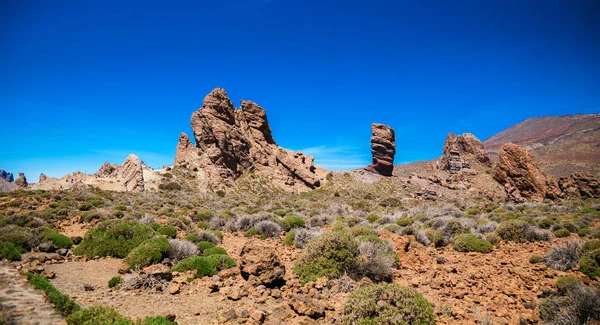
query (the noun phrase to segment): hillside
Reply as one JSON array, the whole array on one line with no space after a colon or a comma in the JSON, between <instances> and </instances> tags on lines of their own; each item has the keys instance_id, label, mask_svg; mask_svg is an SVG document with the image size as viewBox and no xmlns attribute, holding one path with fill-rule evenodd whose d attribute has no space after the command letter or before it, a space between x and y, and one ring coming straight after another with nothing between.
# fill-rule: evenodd
<instances>
[{"instance_id":1,"label":"hillside","mask_svg":"<svg viewBox=\"0 0 600 325\"><path fill-rule=\"evenodd\" d=\"M527 119L487 139L483 142L486 149L494 161L501 145L508 142L516 143L530 150L537 159L540 166L544 171L552 174L557 177L565 177L574 172L586 172L596 176L600 175L600 114L587 114L583 115L552 116Z\"/></svg>"}]
</instances>

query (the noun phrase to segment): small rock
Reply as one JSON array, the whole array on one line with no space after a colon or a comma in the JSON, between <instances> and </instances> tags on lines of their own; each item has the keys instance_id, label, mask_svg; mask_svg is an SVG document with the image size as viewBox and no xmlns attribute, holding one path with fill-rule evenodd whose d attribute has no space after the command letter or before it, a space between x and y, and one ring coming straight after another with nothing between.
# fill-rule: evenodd
<instances>
[{"instance_id":1,"label":"small rock","mask_svg":"<svg viewBox=\"0 0 600 325\"><path fill-rule=\"evenodd\" d=\"M82 242L83 238L84 237L78 236L74 236L72 237L71 238L72 242L74 243L72 244L78 245Z\"/></svg>"},{"instance_id":2,"label":"small rock","mask_svg":"<svg viewBox=\"0 0 600 325\"><path fill-rule=\"evenodd\" d=\"M84 290L87 291L94 291L96 289L93 285L85 284L84 285Z\"/></svg>"},{"instance_id":3,"label":"small rock","mask_svg":"<svg viewBox=\"0 0 600 325\"><path fill-rule=\"evenodd\" d=\"M62 248L60 249L58 249L57 252L60 256L66 256L68 253L68 249Z\"/></svg>"},{"instance_id":4,"label":"small rock","mask_svg":"<svg viewBox=\"0 0 600 325\"><path fill-rule=\"evenodd\" d=\"M168 292L173 295L176 294L178 294L180 291L180 286L177 284L171 284L168 289Z\"/></svg>"},{"instance_id":5,"label":"small rock","mask_svg":"<svg viewBox=\"0 0 600 325\"><path fill-rule=\"evenodd\" d=\"M264 321L265 317L266 316L264 311L259 310L255 310L251 312L250 317L255 321L259 323L261 323Z\"/></svg>"},{"instance_id":6,"label":"small rock","mask_svg":"<svg viewBox=\"0 0 600 325\"><path fill-rule=\"evenodd\" d=\"M39 245L38 248L41 252L53 252L57 249L56 248L52 242L46 242Z\"/></svg>"}]
</instances>

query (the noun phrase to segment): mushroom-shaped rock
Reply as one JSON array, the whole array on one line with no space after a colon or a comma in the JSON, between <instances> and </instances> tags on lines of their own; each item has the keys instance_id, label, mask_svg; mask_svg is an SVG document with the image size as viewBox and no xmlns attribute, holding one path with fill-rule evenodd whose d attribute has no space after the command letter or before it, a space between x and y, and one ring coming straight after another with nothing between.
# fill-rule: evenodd
<instances>
[{"instance_id":1,"label":"mushroom-shaped rock","mask_svg":"<svg viewBox=\"0 0 600 325\"><path fill-rule=\"evenodd\" d=\"M393 129L385 124L373 123L371 127L373 136L371 137L372 159L372 163L364 169L385 176L392 176L393 168L394 156L396 152L395 145L395 133Z\"/></svg>"}]
</instances>

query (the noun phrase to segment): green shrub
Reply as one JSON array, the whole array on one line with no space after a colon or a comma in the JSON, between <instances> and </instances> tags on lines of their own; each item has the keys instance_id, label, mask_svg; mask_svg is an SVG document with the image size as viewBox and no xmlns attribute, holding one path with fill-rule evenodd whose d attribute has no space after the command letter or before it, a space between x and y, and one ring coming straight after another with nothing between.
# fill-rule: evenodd
<instances>
[{"instance_id":1,"label":"green shrub","mask_svg":"<svg viewBox=\"0 0 600 325\"><path fill-rule=\"evenodd\" d=\"M208 227L208 223L207 223L203 221L199 221L197 224L197 227L201 229L207 229Z\"/></svg>"},{"instance_id":2,"label":"green shrub","mask_svg":"<svg viewBox=\"0 0 600 325\"><path fill-rule=\"evenodd\" d=\"M554 232L554 236L559 238L568 237L570 236L570 234L569 230L565 229L559 229Z\"/></svg>"},{"instance_id":3,"label":"green shrub","mask_svg":"<svg viewBox=\"0 0 600 325\"><path fill-rule=\"evenodd\" d=\"M413 221L413 219L406 217L400 217L396 220L396 224L403 227L407 226L412 225Z\"/></svg>"},{"instance_id":4,"label":"green shrub","mask_svg":"<svg viewBox=\"0 0 600 325\"><path fill-rule=\"evenodd\" d=\"M61 315L66 316L71 315L71 314L80 310L80 307L67 296L61 293L44 277L40 275L27 272L25 274L29 283L34 286L35 290L40 290L45 292L47 300L55 306L55 310L59 312Z\"/></svg>"},{"instance_id":5,"label":"green shrub","mask_svg":"<svg viewBox=\"0 0 600 325\"><path fill-rule=\"evenodd\" d=\"M199 243L198 241L197 247L203 252L208 249L216 247L216 246L214 243L206 241L200 241Z\"/></svg>"},{"instance_id":6,"label":"green shrub","mask_svg":"<svg viewBox=\"0 0 600 325\"><path fill-rule=\"evenodd\" d=\"M221 247L214 247L205 249L204 250L203 256L218 255L227 255L227 253L225 249Z\"/></svg>"},{"instance_id":7,"label":"green shrub","mask_svg":"<svg viewBox=\"0 0 600 325\"><path fill-rule=\"evenodd\" d=\"M15 247L13 243L8 242L0 241L0 258L4 258L11 261L17 261L21 259L21 254L17 248Z\"/></svg>"},{"instance_id":8,"label":"green shrub","mask_svg":"<svg viewBox=\"0 0 600 325\"><path fill-rule=\"evenodd\" d=\"M444 237L442 233L438 231L431 229L426 229L425 233L428 239L433 243L434 247L441 247L445 245Z\"/></svg>"},{"instance_id":9,"label":"green shrub","mask_svg":"<svg viewBox=\"0 0 600 325\"><path fill-rule=\"evenodd\" d=\"M585 252L579 260L579 265L581 272L585 274L590 277L600 276L600 249L596 249L594 250Z\"/></svg>"},{"instance_id":10,"label":"green shrub","mask_svg":"<svg viewBox=\"0 0 600 325\"><path fill-rule=\"evenodd\" d=\"M112 278L108 281L108 288L113 288L118 286L123 283L123 280L121 276L116 276Z\"/></svg>"},{"instance_id":11,"label":"green shrub","mask_svg":"<svg viewBox=\"0 0 600 325\"><path fill-rule=\"evenodd\" d=\"M173 182L169 182L167 183L163 183L159 184L159 188L160 190L171 191L177 191L182 189L181 185L177 183Z\"/></svg>"},{"instance_id":12,"label":"green shrub","mask_svg":"<svg viewBox=\"0 0 600 325\"><path fill-rule=\"evenodd\" d=\"M556 286L560 294L563 295L570 289L580 284L580 280L571 277L565 276L561 277L559 277L556 281Z\"/></svg>"},{"instance_id":13,"label":"green shrub","mask_svg":"<svg viewBox=\"0 0 600 325\"><path fill-rule=\"evenodd\" d=\"M21 202L17 201L12 201L8 203L8 206L11 207L19 207L21 204Z\"/></svg>"},{"instance_id":14,"label":"green shrub","mask_svg":"<svg viewBox=\"0 0 600 325\"><path fill-rule=\"evenodd\" d=\"M127 256L131 250L152 236L154 232L149 226L134 221L120 220L108 220L100 223L86 233L82 242L79 246L74 249L73 253L77 255L85 255L89 257L100 256L109 256L123 258Z\"/></svg>"},{"instance_id":15,"label":"green shrub","mask_svg":"<svg viewBox=\"0 0 600 325\"><path fill-rule=\"evenodd\" d=\"M140 268L161 262L162 260L170 250L171 247L167 239L162 237L157 237L146 240L132 250L130 252L124 260L132 269Z\"/></svg>"},{"instance_id":16,"label":"green shrub","mask_svg":"<svg viewBox=\"0 0 600 325\"><path fill-rule=\"evenodd\" d=\"M481 239L471 234L459 234L454 237L453 247L456 251L463 252L473 252L488 253L492 251L493 245L488 241L484 239Z\"/></svg>"},{"instance_id":17,"label":"green shrub","mask_svg":"<svg viewBox=\"0 0 600 325\"><path fill-rule=\"evenodd\" d=\"M171 238L175 238L177 234L177 229L173 226L169 225L165 225L160 227L155 231L158 233L166 236Z\"/></svg>"},{"instance_id":18,"label":"green shrub","mask_svg":"<svg viewBox=\"0 0 600 325\"><path fill-rule=\"evenodd\" d=\"M253 227L249 229L244 233L245 238L246 237L250 237L259 236L261 235L260 232Z\"/></svg>"},{"instance_id":19,"label":"green shrub","mask_svg":"<svg viewBox=\"0 0 600 325\"><path fill-rule=\"evenodd\" d=\"M193 256L182 260L176 265L171 269L175 272L183 272L192 270L196 271L195 277L198 278L206 276L211 276L218 273L216 266L213 260L203 256Z\"/></svg>"},{"instance_id":20,"label":"green shrub","mask_svg":"<svg viewBox=\"0 0 600 325\"><path fill-rule=\"evenodd\" d=\"M278 209L280 210L276 210L275 213L276 215L280 217L284 217L287 213L287 211L282 209Z\"/></svg>"},{"instance_id":21,"label":"green shrub","mask_svg":"<svg viewBox=\"0 0 600 325\"><path fill-rule=\"evenodd\" d=\"M156 316L152 317L147 317L138 325L177 325L177 323L168 320L164 317L160 316Z\"/></svg>"},{"instance_id":22,"label":"green shrub","mask_svg":"<svg viewBox=\"0 0 600 325\"><path fill-rule=\"evenodd\" d=\"M496 233L503 239L507 241L512 241L521 243L529 241L529 234L530 224L522 220L514 219L501 223L496 229Z\"/></svg>"},{"instance_id":23,"label":"green shrub","mask_svg":"<svg viewBox=\"0 0 600 325\"><path fill-rule=\"evenodd\" d=\"M296 231L294 230L290 230L286 235L286 236L282 242L283 246L291 246L294 244L294 240L296 233Z\"/></svg>"},{"instance_id":24,"label":"green shrub","mask_svg":"<svg viewBox=\"0 0 600 325\"><path fill-rule=\"evenodd\" d=\"M82 309L70 315L66 320L68 325L103 325L105 324L132 325L131 321L110 307L97 305Z\"/></svg>"},{"instance_id":25,"label":"green shrub","mask_svg":"<svg viewBox=\"0 0 600 325\"><path fill-rule=\"evenodd\" d=\"M206 230L205 232L212 234L216 236L222 241L224 237L222 233L220 231L216 230Z\"/></svg>"},{"instance_id":26,"label":"green shrub","mask_svg":"<svg viewBox=\"0 0 600 325\"><path fill-rule=\"evenodd\" d=\"M215 215L216 214L212 211L208 210L204 210L196 213L196 217L200 220L204 221L212 219Z\"/></svg>"},{"instance_id":27,"label":"green shrub","mask_svg":"<svg viewBox=\"0 0 600 325\"><path fill-rule=\"evenodd\" d=\"M545 229L549 229L554 223L554 221L550 218L544 218L538 221L538 227Z\"/></svg>"},{"instance_id":28,"label":"green shrub","mask_svg":"<svg viewBox=\"0 0 600 325\"><path fill-rule=\"evenodd\" d=\"M591 229L587 227L583 227L585 228L582 228L577 232L578 236L583 237L585 237L591 233Z\"/></svg>"},{"instance_id":29,"label":"green shrub","mask_svg":"<svg viewBox=\"0 0 600 325\"><path fill-rule=\"evenodd\" d=\"M366 220L370 222L371 223L373 223L380 219L381 218L377 215L372 213L370 214L366 217Z\"/></svg>"},{"instance_id":30,"label":"green shrub","mask_svg":"<svg viewBox=\"0 0 600 325\"><path fill-rule=\"evenodd\" d=\"M285 231L289 231L294 228L301 228L305 226L305 222L303 219L296 216L290 215L288 215L282 219L280 223L284 228Z\"/></svg>"},{"instance_id":31,"label":"green shrub","mask_svg":"<svg viewBox=\"0 0 600 325\"><path fill-rule=\"evenodd\" d=\"M315 238L310 241L304 248L297 260L293 271L301 278L304 283L315 280L319 277L324 276L330 279L337 278L345 271L350 270L355 264L358 253L357 242L347 233L340 231L336 232L331 232Z\"/></svg>"},{"instance_id":32,"label":"green shrub","mask_svg":"<svg viewBox=\"0 0 600 325\"><path fill-rule=\"evenodd\" d=\"M0 227L0 241L8 242L14 244L15 247L20 250L20 249L31 250L32 244L36 241L36 237L30 229L15 225L8 225Z\"/></svg>"},{"instance_id":33,"label":"green shrub","mask_svg":"<svg viewBox=\"0 0 600 325\"><path fill-rule=\"evenodd\" d=\"M489 241L492 245L497 246L500 242L502 238L496 233L494 232L489 233L485 234L485 239Z\"/></svg>"},{"instance_id":34,"label":"green shrub","mask_svg":"<svg viewBox=\"0 0 600 325\"><path fill-rule=\"evenodd\" d=\"M40 241L43 242L51 241L55 247L60 248L70 249L73 245L72 240L68 237L59 233L54 230L46 228L40 232L39 237Z\"/></svg>"},{"instance_id":35,"label":"green shrub","mask_svg":"<svg viewBox=\"0 0 600 325\"><path fill-rule=\"evenodd\" d=\"M535 264L541 262L542 258L538 255L532 255L529 260L529 261L531 264Z\"/></svg>"},{"instance_id":36,"label":"green shrub","mask_svg":"<svg viewBox=\"0 0 600 325\"><path fill-rule=\"evenodd\" d=\"M184 240L186 240L195 243L198 241L199 234L196 232L190 232L185 235Z\"/></svg>"},{"instance_id":37,"label":"green shrub","mask_svg":"<svg viewBox=\"0 0 600 325\"><path fill-rule=\"evenodd\" d=\"M406 324L431 325L435 324L435 315L432 307L426 299L420 294L406 287L395 284L364 285L350 294L344 306L342 320L342 324L348 325L353 324L362 324L366 325L377 324Z\"/></svg>"},{"instance_id":38,"label":"green shrub","mask_svg":"<svg viewBox=\"0 0 600 325\"><path fill-rule=\"evenodd\" d=\"M217 271L218 272L227 269L232 268L237 266L237 264L235 260L229 256L227 255L221 254L217 254L219 255L214 255L206 256L207 260L212 264L214 265Z\"/></svg>"}]
</instances>

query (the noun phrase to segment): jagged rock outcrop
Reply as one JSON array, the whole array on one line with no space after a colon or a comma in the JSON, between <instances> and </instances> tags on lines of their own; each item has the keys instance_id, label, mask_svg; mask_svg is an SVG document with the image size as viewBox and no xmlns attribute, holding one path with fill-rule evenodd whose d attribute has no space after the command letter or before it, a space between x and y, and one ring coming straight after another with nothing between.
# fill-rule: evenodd
<instances>
[{"instance_id":1,"label":"jagged rock outcrop","mask_svg":"<svg viewBox=\"0 0 600 325\"><path fill-rule=\"evenodd\" d=\"M6 181L5 179L1 178L0 179L0 192L9 192L15 189L16 187L16 185L14 183Z\"/></svg>"},{"instance_id":2,"label":"jagged rock outcrop","mask_svg":"<svg viewBox=\"0 0 600 325\"><path fill-rule=\"evenodd\" d=\"M108 177L114 174L115 172L119 167L119 165L115 164L110 164L109 162L105 162L100 168L96 174L97 176L102 177Z\"/></svg>"},{"instance_id":3,"label":"jagged rock outcrop","mask_svg":"<svg viewBox=\"0 0 600 325\"><path fill-rule=\"evenodd\" d=\"M176 153L175 166L198 172L197 178L209 189L228 191L236 187L235 181L245 172L252 171L256 174L268 177L274 185L288 191L303 191L319 187L321 180L316 174L312 157L305 156L299 152L293 152L279 147L273 139L265 111L261 106L250 101L242 101L240 110L236 110L224 89L216 88L204 98L203 106L191 116L191 125L196 143L194 147L186 134L180 134Z\"/></svg>"},{"instance_id":4,"label":"jagged rock outcrop","mask_svg":"<svg viewBox=\"0 0 600 325\"><path fill-rule=\"evenodd\" d=\"M41 173L39 177L39 183L41 183L47 180L49 178L43 173Z\"/></svg>"},{"instance_id":5,"label":"jagged rock outcrop","mask_svg":"<svg viewBox=\"0 0 600 325\"><path fill-rule=\"evenodd\" d=\"M574 199L583 198L596 198L600 197L600 182L592 176L588 174L580 173L573 173L570 177L566 178L561 178L559 181L559 186L562 192L562 196L566 198Z\"/></svg>"},{"instance_id":6,"label":"jagged rock outcrop","mask_svg":"<svg viewBox=\"0 0 600 325\"><path fill-rule=\"evenodd\" d=\"M445 170L452 174L460 172L461 170L471 168L473 164L477 164L478 163L488 168L492 166L491 161L481 141L472 134L466 133L458 136L453 133L449 133L445 141L442 156L439 161L438 165L440 169Z\"/></svg>"},{"instance_id":7,"label":"jagged rock outcrop","mask_svg":"<svg viewBox=\"0 0 600 325\"><path fill-rule=\"evenodd\" d=\"M119 171L122 175L124 182L126 190L130 192L140 192L144 191L144 180L143 173L142 164L137 156L131 153L126 159L123 164L119 169Z\"/></svg>"},{"instance_id":8,"label":"jagged rock outcrop","mask_svg":"<svg viewBox=\"0 0 600 325\"><path fill-rule=\"evenodd\" d=\"M385 124L373 123L371 126L373 136L371 137L372 159L372 163L364 169L385 176L392 176L394 156L396 152L395 145L395 133L393 129Z\"/></svg>"},{"instance_id":9,"label":"jagged rock outcrop","mask_svg":"<svg viewBox=\"0 0 600 325\"><path fill-rule=\"evenodd\" d=\"M0 170L0 179L4 179L7 182L13 182L14 180L13 174L1 169Z\"/></svg>"},{"instance_id":10,"label":"jagged rock outcrop","mask_svg":"<svg viewBox=\"0 0 600 325\"><path fill-rule=\"evenodd\" d=\"M24 174L25 173L19 172L19 176L18 177L14 182L17 186L22 187L26 187L28 184L27 180Z\"/></svg>"},{"instance_id":11,"label":"jagged rock outcrop","mask_svg":"<svg viewBox=\"0 0 600 325\"><path fill-rule=\"evenodd\" d=\"M541 201L545 199L555 199L559 197L561 193L556 180L553 176L544 174L538 167L535 159L528 150L518 145L511 143L507 143L501 146L498 157L499 159L497 164L493 170L493 175L494 179L504 186L510 200L518 202L523 202L527 200L537 201Z\"/></svg>"}]
</instances>

